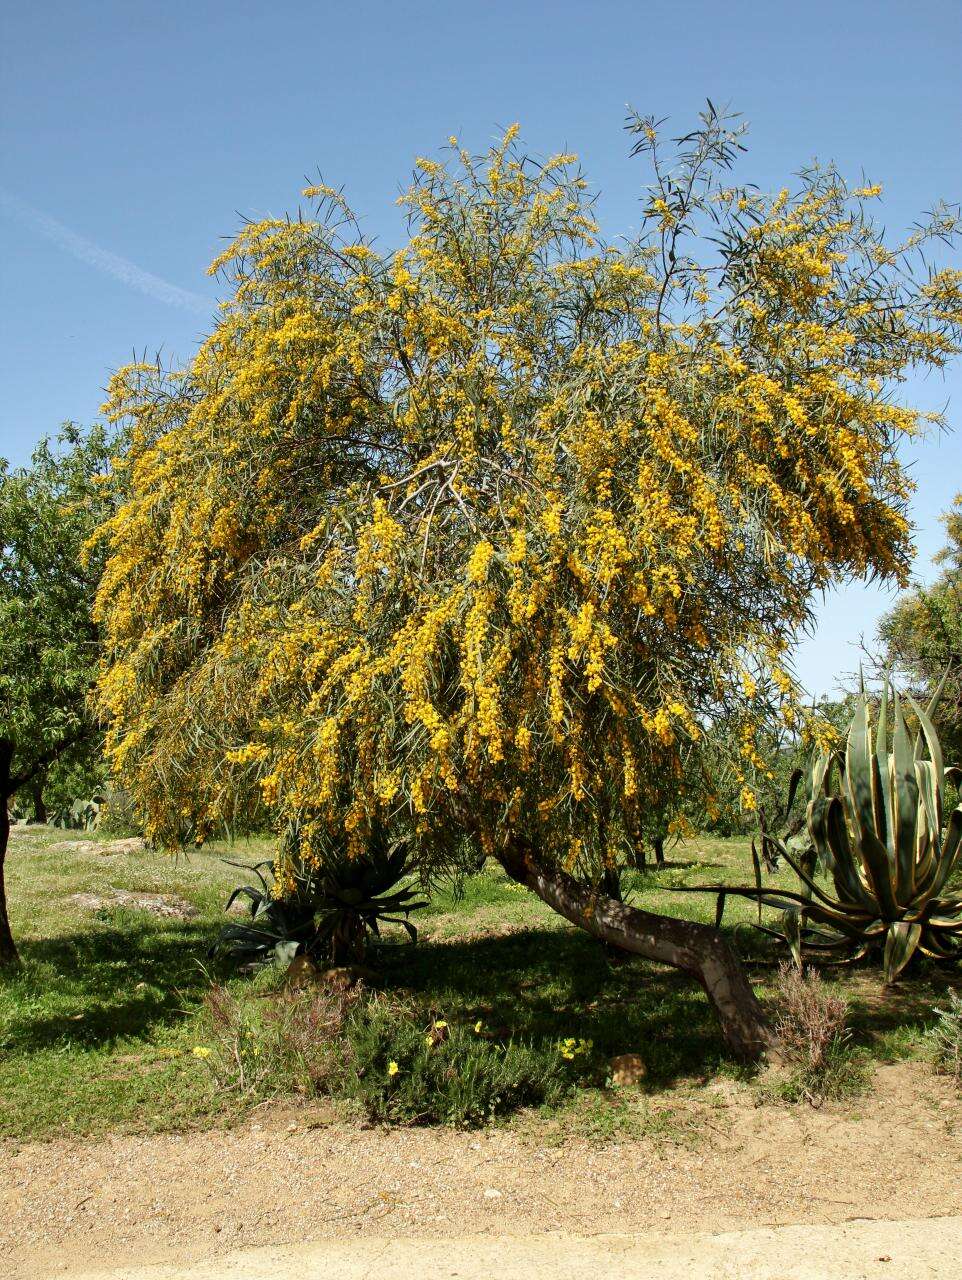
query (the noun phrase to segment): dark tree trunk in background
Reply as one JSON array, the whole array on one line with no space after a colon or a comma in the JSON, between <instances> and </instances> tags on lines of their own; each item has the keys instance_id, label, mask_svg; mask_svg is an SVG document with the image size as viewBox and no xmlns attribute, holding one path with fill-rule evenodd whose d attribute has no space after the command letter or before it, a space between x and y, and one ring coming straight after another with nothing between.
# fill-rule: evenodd
<instances>
[{"instance_id":1,"label":"dark tree trunk in background","mask_svg":"<svg viewBox=\"0 0 962 1280\"><path fill-rule=\"evenodd\" d=\"M39 823L46 824L48 815L45 803L43 797L43 792L44 778L39 776L31 783L31 795L33 803L35 821Z\"/></svg>"},{"instance_id":2,"label":"dark tree trunk in background","mask_svg":"<svg viewBox=\"0 0 962 1280\"><path fill-rule=\"evenodd\" d=\"M619 902L623 901L620 873L615 868L606 868L603 875L603 887L606 895L614 900Z\"/></svg>"},{"instance_id":3,"label":"dark tree trunk in background","mask_svg":"<svg viewBox=\"0 0 962 1280\"><path fill-rule=\"evenodd\" d=\"M13 750L13 743L6 739L0 739L0 967L16 965L19 961L19 957L10 928L7 910L4 874L4 866L9 837L10 825L8 801L12 793L11 780L11 769Z\"/></svg>"},{"instance_id":4,"label":"dark tree trunk in background","mask_svg":"<svg viewBox=\"0 0 962 1280\"><path fill-rule=\"evenodd\" d=\"M607 865L604 870L602 882L605 893L614 900L621 902L623 898L620 873L616 865ZM601 850L607 855L609 820L609 807L606 799L602 797L599 807L599 837Z\"/></svg>"},{"instance_id":5,"label":"dark tree trunk in background","mask_svg":"<svg viewBox=\"0 0 962 1280\"><path fill-rule=\"evenodd\" d=\"M653 845L656 863L658 867L665 867L664 842L664 836L658 836L653 839Z\"/></svg>"},{"instance_id":6,"label":"dark tree trunk in background","mask_svg":"<svg viewBox=\"0 0 962 1280\"><path fill-rule=\"evenodd\" d=\"M737 957L719 933L710 926L655 914L631 907L581 884L563 871L540 863L530 848L516 841L496 855L510 877L527 887L567 920L611 945L679 969L698 980L717 1014L726 1043L737 1056L751 1061L760 1057L772 1043L772 1033L753 989Z\"/></svg>"}]
</instances>

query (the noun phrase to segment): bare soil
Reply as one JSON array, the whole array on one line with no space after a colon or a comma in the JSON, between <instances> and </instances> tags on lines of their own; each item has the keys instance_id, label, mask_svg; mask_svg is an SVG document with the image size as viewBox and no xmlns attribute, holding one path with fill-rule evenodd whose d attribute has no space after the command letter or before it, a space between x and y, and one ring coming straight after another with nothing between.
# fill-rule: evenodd
<instances>
[{"instance_id":1,"label":"bare soil","mask_svg":"<svg viewBox=\"0 0 962 1280\"><path fill-rule=\"evenodd\" d=\"M896 1222L861 1221L832 1226L804 1225L720 1233L604 1235L577 1237L554 1233L531 1236L482 1236L423 1239L376 1237L240 1251L188 1265L132 1266L73 1275L73 1280L272 1280L296 1276L300 1280L421 1280L425 1277L456 1277L465 1280L573 1280L821 1280L883 1280L896 1274L919 1280L942 1280L962 1274L962 1218L900 1220Z\"/></svg>"},{"instance_id":2,"label":"bare soil","mask_svg":"<svg viewBox=\"0 0 962 1280\"><path fill-rule=\"evenodd\" d=\"M945 1264L960 1244L962 1204L962 1101L951 1084L912 1064L879 1067L870 1093L852 1102L820 1108L757 1105L750 1087L722 1081L684 1098L684 1124L639 1137L599 1141L562 1135L535 1121L477 1132L375 1129L331 1124L323 1112L277 1104L263 1107L254 1121L229 1130L0 1146L0 1238L5 1274L23 1280L114 1271L115 1276L257 1276L293 1274L277 1260L296 1241L304 1267L311 1246L328 1242L323 1266L293 1268L301 1275L476 1275L481 1256L507 1237L531 1242L528 1275L565 1276L565 1268L538 1270L538 1248L561 1260L587 1239L630 1240L663 1241L662 1258L685 1256L682 1243L730 1234L733 1266L745 1241L744 1265L690 1274L761 1276L762 1238L771 1228L838 1226L791 1256L807 1266L822 1257L826 1270L782 1269L783 1276L882 1274L894 1240L904 1252L912 1239L926 1239ZM373 1264L396 1243L422 1260L408 1272ZM467 1269L438 1267L431 1260L440 1242L449 1241ZM902 1258L901 1275L938 1275L921 1264L907 1269ZM273 1256L277 1270L256 1270L256 1257ZM865 1255L865 1270L850 1268L851 1248ZM140 1273L140 1267L164 1263L176 1270ZM864 1219L880 1222L874 1233L864 1231ZM281 1253L240 1255L277 1246ZM623 1267L610 1274L649 1274ZM614 1244L611 1259L630 1246ZM254 1258L247 1270L236 1260Z\"/></svg>"}]
</instances>

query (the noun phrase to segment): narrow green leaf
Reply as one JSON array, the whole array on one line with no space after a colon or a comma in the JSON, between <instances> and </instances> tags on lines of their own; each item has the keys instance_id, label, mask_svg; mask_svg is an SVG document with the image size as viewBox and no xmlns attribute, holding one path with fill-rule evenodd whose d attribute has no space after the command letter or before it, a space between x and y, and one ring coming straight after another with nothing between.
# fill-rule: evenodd
<instances>
[{"instance_id":1,"label":"narrow green leaf","mask_svg":"<svg viewBox=\"0 0 962 1280\"><path fill-rule=\"evenodd\" d=\"M883 682L876 733L875 760L877 766L873 772L873 790L875 794L877 834L882 843L888 846L890 833L893 826L893 817L891 806L890 790L885 784L888 771L888 753L887 736L889 683L887 674Z\"/></svg>"},{"instance_id":2,"label":"narrow green leaf","mask_svg":"<svg viewBox=\"0 0 962 1280\"><path fill-rule=\"evenodd\" d=\"M836 797L832 797L825 806L824 821L825 842L832 855L830 869L839 898L855 903L867 909L876 907L876 901L865 885L859 864L853 853L845 820L843 803Z\"/></svg>"},{"instance_id":3,"label":"narrow green leaf","mask_svg":"<svg viewBox=\"0 0 962 1280\"><path fill-rule=\"evenodd\" d=\"M918 786L916 778L914 750L898 697L894 698L895 723L890 778L894 785L893 798L893 825L890 842L896 876L896 898L899 903L907 903L913 891L919 800Z\"/></svg>"},{"instance_id":4,"label":"narrow green leaf","mask_svg":"<svg viewBox=\"0 0 962 1280\"><path fill-rule=\"evenodd\" d=\"M782 919L782 929L797 968L802 969L801 926L801 914L798 909L790 908L783 912Z\"/></svg>"},{"instance_id":5,"label":"narrow green leaf","mask_svg":"<svg viewBox=\"0 0 962 1280\"><path fill-rule=\"evenodd\" d=\"M756 889L758 893L758 923L761 923L761 902L762 884L760 863L754 839L752 840L751 847L751 851Z\"/></svg>"}]
</instances>

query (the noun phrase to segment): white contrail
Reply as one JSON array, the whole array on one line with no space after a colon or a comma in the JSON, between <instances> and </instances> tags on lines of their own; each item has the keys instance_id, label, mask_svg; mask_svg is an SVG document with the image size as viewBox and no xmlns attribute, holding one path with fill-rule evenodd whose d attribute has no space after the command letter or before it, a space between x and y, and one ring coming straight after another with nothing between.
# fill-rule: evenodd
<instances>
[{"instance_id":1,"label":"white contrail","mask_svg":"<svg viewBox=\"0 0 962 1280\"><path fill-rule=\"evenodd\" d=\"M101 247L78 234L54 218L33 207L7 192L0 190L0 208L22 222L38 231L77 259L158 301L197 313L210 315L216 305L213 300L175 285L142 269L128 260Z\"/></svg>"}]
</instances>

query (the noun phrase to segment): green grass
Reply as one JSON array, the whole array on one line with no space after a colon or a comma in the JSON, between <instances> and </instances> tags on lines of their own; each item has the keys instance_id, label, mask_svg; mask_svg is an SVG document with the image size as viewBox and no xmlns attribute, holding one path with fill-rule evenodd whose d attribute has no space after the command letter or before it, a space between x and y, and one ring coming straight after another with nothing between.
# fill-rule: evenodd
<instances>
[{"instance_id":1,"label":"green grass","mask_svg":"<svg viewBox=\"0 0 962 1280\"><path fill-rule=\"evenodd\" d=\"M173 1129L231 1122L258 1098L255 1091L242 1098L218 1088L207 1063L192 1053L211 1033L204 1002L215 977L239 1000L254 999L251 981L209 965L205 955L223 922L223 900L244 874L222 862L224 856L250 862L271 854L267 841L209 846L178 860L161 853L112 854L51 846L88 839L85 835L39 828L18 829L8 856L8 889L14 927L24 961L21 971L0 978L0 1135L21 1140L65 1133ZM413 1009L424 1025L441 1018L460 1030L482 1023L484 1038L495 1045L512 1038L550 1074L558 1067L559 1042L573 1036L594 1042L569 1072L583 1091L560 1108L578 1132L685 1130L683 1121L665 1121L665 1110L603 1091L607 1062L615 1053L640 1053L648 1069L647 1097L694 1087L721 1072L736 1074L701 991L683 976L636 959L623 961L566 923L491 865L466 880L459 895L442 888L418 918L422 941L416 947L385 945L376 957L384 993ZM878 970L841 971L832 982L852 1001L854 1041L877 1059L919 1057L947 982L941 973L923 968L892 993L882 992ZM665 871L627 877L628 893L651 909L710 921L714 916L713 896L671 892L669 885L749 882L752 868L744 840L695 839L675 850ZM69 899L79 892L103 893L111 888L179 894L199 909L191 920L163 920L132 910L83 911ZM763 939L748 927L754 916L751 904L731 899L725 919L764 999L773 977L772 959Z\"/></svg>"},{"instance_id":2,"label":"green grass","mask_svg":"<svg viewBox=\"0 0 962 1280\"><path fill-rule=\"evenodd\" d=\"M13 926L23 960L22 969L0 979L0 1134L24 1138L64 1132L98 1132L110 1128L161 1129L202 1122L221 1110L202 1063L191 1056L197 1017L210 982L203 969L206 950L221 924L224 899L239 872L222 864L218 855L231 852L219 846L179 859L156 853L106 855L52 847L89 839L86 835L30 827L16 831L8 855L8 888ZM179 894L200 909L192 920L161 920L136 910L109 910L91 914L69 900L76 893L105 893L111 888ZM263 855L266 845L236 850L242 857Z\"/></svg>"}]
</instances>

